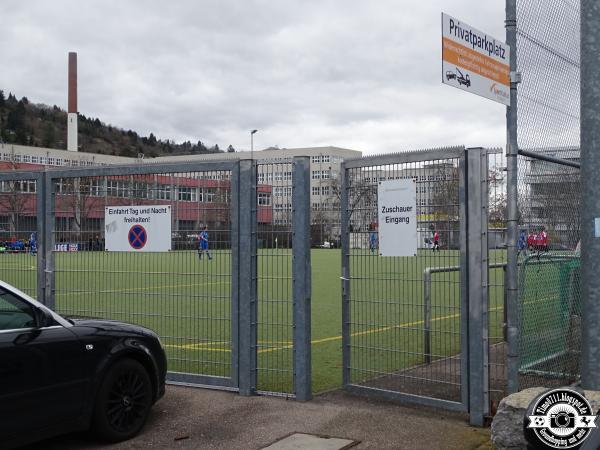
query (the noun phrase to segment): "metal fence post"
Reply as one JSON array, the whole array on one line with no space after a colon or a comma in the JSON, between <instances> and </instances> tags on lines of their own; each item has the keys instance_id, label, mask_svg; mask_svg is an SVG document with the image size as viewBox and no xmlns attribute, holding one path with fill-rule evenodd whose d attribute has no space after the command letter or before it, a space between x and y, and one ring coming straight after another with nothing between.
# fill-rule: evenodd
<instances>
[{"instance_id":1,"label":"metal fence post","mask_svg":"<svg viewBox=\"0 0 600 450\"><path fill-rule=\"evenodd\" d=\"M431 268L427 267L424 271L423 275L424 303L423 309L424 323L423 332L424 362L427 364L431 363Z\"/></svg>"},{"instance_id":2,"label":"metal fence post","mask_svg":"<svg viewBox=\"0 0 600 450\"><path fill-rule=\"evenodd\" d=\"M292 263L293 283L294 351L294 389L297 400L306 401L312 399L311 364L311 287L310 252L310 159L306 157L295 157L293 164L293 195L292 199L293 209L293 235L292 239L293 257Z\"/></svg>"},{"instance_id":3,"label":"metal fence post","mask_svg":"<svg viewBox=\"0 0 600 450\"><path fill-rule=\"evenodd\" d=\"M239 391L241 395L251 395L255 393L257 384L257 326L256 255L257 250L256 239L256 210L257 206L256 183L256 166L253 160L240 160L239 195L239 240L238 244L239 254L239 265L238 269L239 285L239 329L238 344L239 366Z\"/></svg>"},{"instance_id":4,"label":"metal fence post","mask_svg":"<svg viewBox=\"0 0 600 450\"><path fill-rule=\"evenodd\" d=\"M506 116L507 122L507 146L506 150L507 164L507 244L506 299L507 371L507 385L509 394L518 391L519 344L518 315L518 269L517 250L518 228L518 165L517 114L517 84L516 80L511 79L510 98L510 104L507 108ZM511 76L517 73L517 15L516 0L506 0L506 41L510 48L510 66Z\"/></svg>"},{"instance_id":5,"label":"metal fence post","mask_svg":"<svg viewBox=\"0 0 600 450\"><path fill-rule=\"evenodd\" d=\"M487 168L487 154L485 150L480 148L467 149L467 250L468 266L468 316L469 378L469 403L470 421L472 425L482 426L489 409L488 395L487 336L487 226L487 189L485 188L487 177L482 176L484 161Z\"/></svg>"},{"instance_id":6,"label":"metal fence post","mask_svg":"<svg viewBox=\"0 0 600 450\"><path fill-rule=\"evenodd\" d=\"M600 36L600 25L598 21L600 6L597 1L583 0L581 4L581 185L582 202L581 227L581 264L582 296L583 300L582 311L582 365L581 376L583 389L600 390L600 371L598 371L598 362L600 358L600 333L597 326L600 321L600 281L598 274L600 267L600 186L598 182L598 170L600 166L599 140L600 136L600 72L598 66L600 62L599 42Z\"/></svg>"},{"instance_id":7,"label":"metal fence post","mask_svg":"<svg viewBox=\"0 0 600 450\"><path fill-rule=\"evenodd\" d=\"M467 208L466 204L467 198L467 152L463 149L460 155L459 162L459 216L460 238L460 315L460 341L461 363L461 403L468 408L469 404L469 336L468 332L469 318L468 263Z\"/></svg>"},{"instance_id":8,"label":"metal fence post","mask_svg":"<svg viewBox=\"0 0 600 450\"><path fill-rule=\"evenodd\" d=\"M50 174L46 173L43 179L44 187L44 197L45 209L43 219L45 223L43 228L44 232L43 241L43 251L45 260L44 269L44 292L43 301L46 306L55 310L55 254L54 250L55 230L56 225L55 216L54 178Z\"/></svg>"},{"instance_id":9,"label":"metal fence post","mask_svg":"<svg viewBox=\"0 0 600 450\"><path fill-rule=\"evenodd\" d=\"M341 258L342 270L341 275L342 295L342 378L344 387L348 386L351 382L351 351L350 347L351 343L350 330L350 237L349 232L350 226L348 194L349 184L348 170L343 162L340 170L341 202Z\"/></svg>"},{"instance_id":10,"label":"metal fence post","mask_svg":"<svg viewBox=\"0 0 600 450\"><path fill-rule=\"evenodd\" d=\"M46 235L45 230L47 225L45 220L46 216L46 209L47 205L46 200L46 187L45 183L46 177L46 173L42 172L36 180L36 216L37 214L36 226L38 246L37 251L37 300L41 303L46 304L45 300L46 272L45 273L46 257L45 247Z\"/></svg>"},{"instance_id":11,"label":"metal fence post","mask_svg":"<svg viewBox=\"0 0 600 450\"><path fill-rule=\"evenodd\" d=\"M231 361L232 367L231 371L232 385L239 388L239 380L240 368L239 364L240 346L240 298L240 185L240 164L239 160L231 170L231 183L230 187L231 195L231 201L230 205L231 211L231 272L231 291L232 295L231 314L231 340L232 346ZM171 188L174 193L174 189L171 182Z\"/></svg>"}]
</instances>

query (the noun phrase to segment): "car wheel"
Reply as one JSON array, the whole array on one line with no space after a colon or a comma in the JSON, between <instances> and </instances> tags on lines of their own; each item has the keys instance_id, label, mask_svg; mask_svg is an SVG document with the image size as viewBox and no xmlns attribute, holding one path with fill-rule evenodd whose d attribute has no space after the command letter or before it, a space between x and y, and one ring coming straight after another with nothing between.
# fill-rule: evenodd
<instances>
[{"instance_id":1,"label":"car wheel","mask_svg":"<svg viewBox=\"0 0 600 450\"><path fill-rule=\"evenodd\" d=\"M118 362L109 369L99 390L94 407L92 427L94 431L101 439L113 442L125 440L135 436L142 428L146 420L152 405L152 385L146 369L139 362L129 359L125 359Z\"/></svg>"}]
</instances>

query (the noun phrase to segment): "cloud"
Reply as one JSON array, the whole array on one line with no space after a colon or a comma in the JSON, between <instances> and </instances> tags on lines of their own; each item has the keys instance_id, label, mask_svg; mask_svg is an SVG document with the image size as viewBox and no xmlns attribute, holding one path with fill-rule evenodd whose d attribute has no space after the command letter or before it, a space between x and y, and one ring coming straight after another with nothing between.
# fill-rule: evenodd
<instances>
[{"instance_id":1,"label":"cloud","mask_svg":"<svg viewBox=\"0 0 600 450\"><path fill-rule=\"evenodd\" d=\"M178 141L189 140L248 149L250 129L259 128L254 147L336 145L377 153L455 144L503 146L505 137L505 109L500 105L441 84L440 5L435 2L412 3L384 0L374 2L333 0L316 1L218 0L166 2L154 0L86 2L59 0L51 1L3 1L0 55L0 88L37 101L66 107L67 52L78 51L79 110L83 113L119 127ZM456 0L447 12L499 38L504 37L502 4Z\"/></svg>"}]
</instances>

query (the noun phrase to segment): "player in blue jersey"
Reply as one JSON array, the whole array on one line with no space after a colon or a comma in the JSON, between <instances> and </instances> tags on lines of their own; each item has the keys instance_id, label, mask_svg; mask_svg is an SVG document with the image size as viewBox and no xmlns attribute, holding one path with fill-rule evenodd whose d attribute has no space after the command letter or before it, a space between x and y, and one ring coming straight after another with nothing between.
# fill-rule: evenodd
<instances>
[{"instance_id":1,"label":"player in blue jersey","mask_svg":"<svg viewBox=\"0 0 600 450\"><path fill-rule=\"evenodd\" d=\"M37 237L35 232L33 233L31 233L29 240L29 253L32 255L36 255L37 253Z\"/></svg>"},{"instance_id":2,"label":"player in blue jersey","mask_svg":"<svg viewBox=\"0 0 600 450\"><path fill-rule=\"evenodd\" d=\"M198 253L199 259L202 259L202 254L206 252L208 259L211 261L212 257L209 251L209 245L208 238L209 240L208 228L209 227L205 226L204 227L200 234L199 233L198 243L199 247L198 248Z\"/></svg>"}]
</instances>

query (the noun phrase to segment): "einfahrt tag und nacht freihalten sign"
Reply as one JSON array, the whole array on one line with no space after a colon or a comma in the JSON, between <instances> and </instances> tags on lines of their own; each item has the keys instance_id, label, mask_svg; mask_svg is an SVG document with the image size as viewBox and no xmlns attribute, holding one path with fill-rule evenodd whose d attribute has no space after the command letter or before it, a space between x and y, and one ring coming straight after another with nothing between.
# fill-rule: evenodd
<instances>
[{"instance_id":1,"label":"einfahrt tag und nacht freihalten sign","mask_svg":"<svg viewBox=\"0 0 600 450\"><path fill-rule=\"evenodd\" d=\"M105 208L105 250L110 251L118 251L141 252L149 251L162 252L171 251L171 205L140 205L138 206L111 206Z\"/></svg>"},{"instance_id":2,"label":"einfahrt tag und nacht freihalten sign","mask_svg":"<svg viewBox=\"0 0 600 450\"><path fill-rule=\"evenodd\" d=\"M379 251L381 256L415 256L417 252L417 231L416 208L416 185L414 179L401 179L384 181L380 182L378 188L378 219L379 241Z\"/></svg>"}]
</instances>

